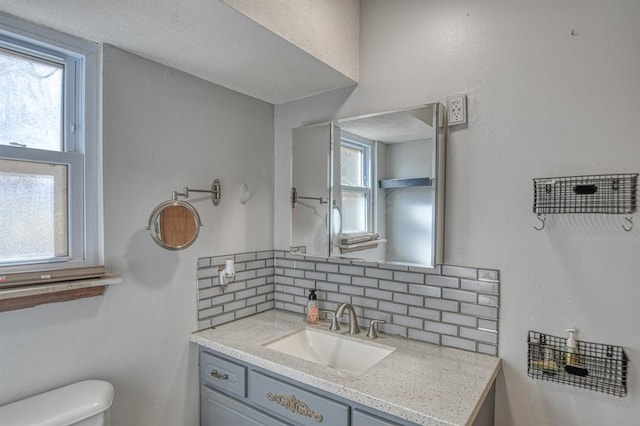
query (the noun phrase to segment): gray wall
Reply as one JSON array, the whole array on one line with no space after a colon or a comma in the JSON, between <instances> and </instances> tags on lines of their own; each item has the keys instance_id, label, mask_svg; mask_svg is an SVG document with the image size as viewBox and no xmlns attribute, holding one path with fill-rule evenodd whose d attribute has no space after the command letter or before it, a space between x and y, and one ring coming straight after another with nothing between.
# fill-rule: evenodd
<instances>
[{"instance_id":1,"label":"gray wall","mask_svg":"<svg viewBox=\"0 0 640 426\"><path fill-rule=\"evenodd\" d=\"M468 93L469 124L450 133L448 143L445 250L445 264L476 265L501 270L501 293L499 354L505 362L497 384L496 425L636 425L640 398L638 369L640 346L637 333L640 265L640 225L628 234L621 229L622 217L553 216L542 233L531 228L538 223L532 212L532 177L639 171L640 61L640 1L606 2L593 0L575 1L401 1L367 0L362 3L361 38L361 81L356 89L344 89L276 107L276 208L275 235L276 249L286 249L288 211L286 207L287 167L291 127L440 100L457 93ZM526 337L529 329L562 336L565 328L576 326L581 339L625 346L631 359L628 397L622 399L552 383L530 380L526 374Z\"/></svg>"},{"instance_id":2,"label":"gray wall","mask_svg":"<svg viewBox=\"0 0 640 426\"><path fill-rule=\"evenodd\" d=\"M12 385L0 387L0 403L85 378L103 378L113 383L116 391L113 413L113 425L198 425L197 349L188 341L188 334L196 329L196 264L199 257L254 250L271 250L273 246L273 106L111 47L105 47L104 58L104 199L106 265L124 281L108 288L104 296L4 313L0 322L0 383ZM221 178L223 192L221 204L215 208L206 194L192 199L204 223L199 240L185 252L168 252L157 247L144 229L152 208L183 187L208 188L215 177ZM241 182L247 182L252 195L246 206L240 203Z\"/></svg>"}]
</instances>

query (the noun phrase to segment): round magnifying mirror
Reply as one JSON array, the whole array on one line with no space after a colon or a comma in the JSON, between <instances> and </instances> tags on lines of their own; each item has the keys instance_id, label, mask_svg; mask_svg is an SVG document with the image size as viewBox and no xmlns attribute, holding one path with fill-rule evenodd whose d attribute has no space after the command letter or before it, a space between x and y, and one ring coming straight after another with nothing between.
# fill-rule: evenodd
<instances>
[{"instance_id":1,"label":"round magnifying mirror","mask_svg":"<svg viewBox=\"0 0 640 426\"><path fill-rule=\"evenodd\" d=\"M149 219L149 224L148 228L152 238L157 244L166 249L171 250L181 250L187 248L195 242L199 233L199 229L202 224L199 216L194 207L185 201L177 200L169 200L158 205L153 211Z\"/></svg>"}]
</instances>

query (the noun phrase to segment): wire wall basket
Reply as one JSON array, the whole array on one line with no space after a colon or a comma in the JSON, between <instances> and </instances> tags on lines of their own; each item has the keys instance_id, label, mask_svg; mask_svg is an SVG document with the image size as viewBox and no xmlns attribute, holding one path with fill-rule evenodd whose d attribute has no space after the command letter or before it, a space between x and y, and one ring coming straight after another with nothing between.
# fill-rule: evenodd
<instances>
[{"instance_id":1,"label":"wire wall basket","mask_svg":"<svg viewBox=\"0 0 640 426\"><path fill-rule=\"evenodd\" d=\"M534 178L534 198L533 211L537 214L585 213L608 214L631 214L637 212L637 188L638 174L611 174L607 175L574 176L566 177L542 178Z\"/></svg>"},{"instance_id":2,"label":"wire wall basket","mask_svg":"<svg viewBox=\"0 0 640 426\"><path fill-rule=\"evenodd\" d=\"M627 395L627 379L628 359L623 347L582 341L578 341L577 353L567 352L567 339L533 331L529 331L528 340L527 373L530 378L565 384L620 397Z\"/></svg>"}]
</instances>

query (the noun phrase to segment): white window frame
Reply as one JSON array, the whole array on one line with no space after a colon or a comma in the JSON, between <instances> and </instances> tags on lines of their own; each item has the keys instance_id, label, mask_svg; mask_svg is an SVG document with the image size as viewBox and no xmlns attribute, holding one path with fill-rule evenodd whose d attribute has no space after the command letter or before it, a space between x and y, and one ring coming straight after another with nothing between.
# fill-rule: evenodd
<instances>
[{"instance_id":1,"label":"white window frame","mask_svg":"<svg viewBox=\"0 0 640 426\"><path fill-rule=\"evenodd\" d=\"M69 165L69 256L0 266L0 274L9 273L67 269L102 265L104 261L103 240L101 143L100 134L100 115L101 95L99 83L100 61L100 47L92 43L34 25L0 13L0 46L6 49L64 64L63 152L0 145L0 157L5 159L64 164Z\"/></svg>"},{"instance_id":2,"label":"white window frame","mask_svg":"<svg viewBox=\"0 0 640 426\"><path fill-rule=\"evenodd\" d=\"M374 188L375 176L374 163L375 159L374 142L369 140L343 131L340 136L341 147L343 145L361 150L363 153L363 162L362 166L363 176L363 186L342 185L342 181L340 186L342 195L346 192L364 193L367 201L365 222L367 228L362 232L350 232L352 233L343 232L344 235L354 235L363 233L370 233L375 232L374 221Z\"/></svg>"}]
</instances>

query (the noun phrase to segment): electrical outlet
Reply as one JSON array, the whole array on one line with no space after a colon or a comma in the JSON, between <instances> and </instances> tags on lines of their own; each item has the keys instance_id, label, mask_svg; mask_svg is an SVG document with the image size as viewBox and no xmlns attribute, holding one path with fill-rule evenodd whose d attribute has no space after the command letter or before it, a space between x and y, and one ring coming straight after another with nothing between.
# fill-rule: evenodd
<instances>
[{"instance_id":1,"label":"electrical outlet","mask_svg":"<svg viewBox=\"0 0 640 426\"><path fill-rule=\"evenodd\" d=\"M448 122L449 126L464 124L467 122L466 99L466 95L462 94L458 94L447 98L448 110Z\"/></svg>"}]
</instances>

